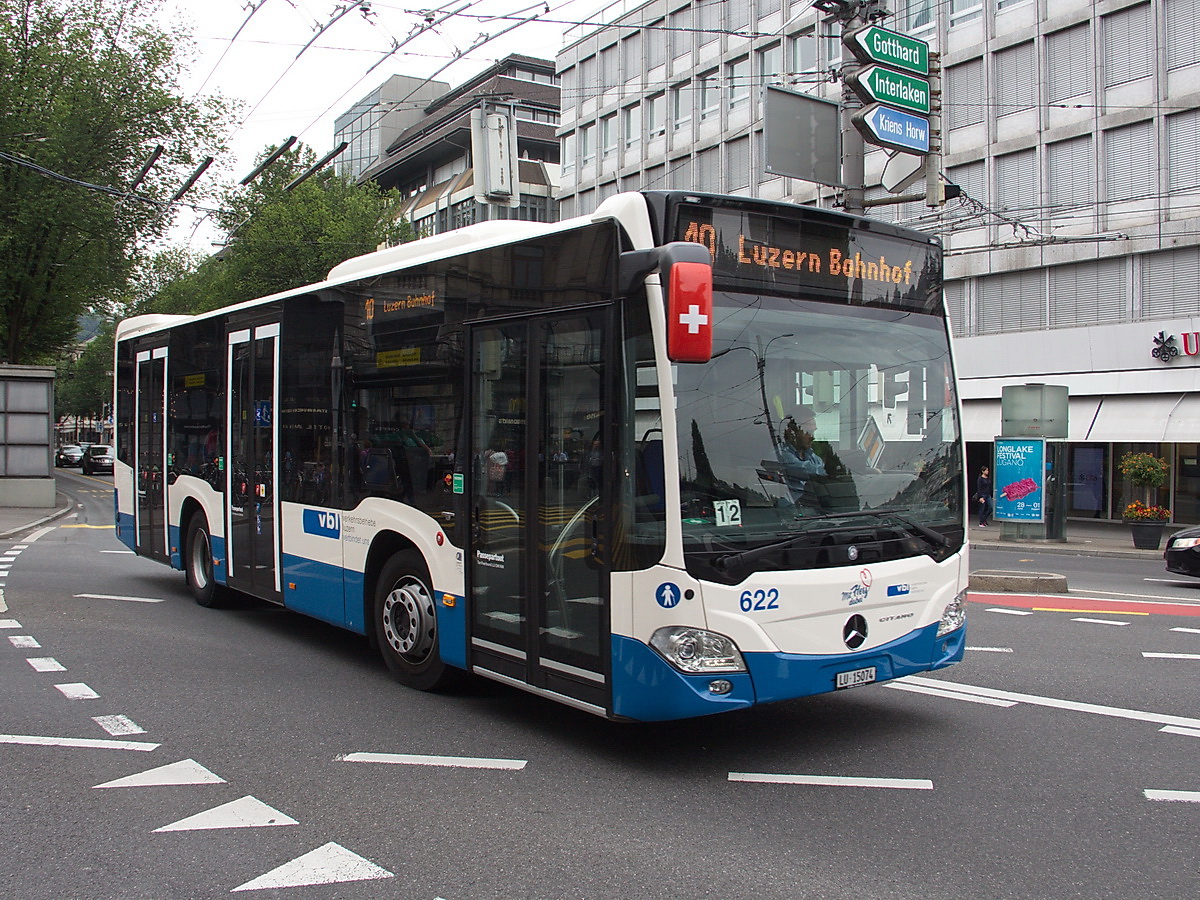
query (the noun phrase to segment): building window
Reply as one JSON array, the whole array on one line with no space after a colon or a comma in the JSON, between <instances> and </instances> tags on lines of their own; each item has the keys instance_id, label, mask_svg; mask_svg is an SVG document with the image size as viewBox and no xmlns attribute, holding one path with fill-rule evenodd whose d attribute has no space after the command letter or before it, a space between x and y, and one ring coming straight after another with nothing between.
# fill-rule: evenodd
<instances>
[{"instance_id":1,"label":"building window","mask_svg":"<svg viewBox=\"0 0 1200 900\"><path fill-rule=\"evenodd\" d=\"M696 189L703 191L717 193L721 192L720 171L720 146L701 151L696 157Z\"/></svg>"},{"instance_id":2,"label":"building window","mask_svg":"<svg viewBox=\"0 0 1200 900\"><path fill-rule=\"evenodd\" d=\"M966 281L954 281L944 283L944 299L947 313L951 322L953 336L962 337L969 334L967 316L966 291Z\"/></svg>"},{"instance_id":3,"label":"building window","mask_svg":"<svg viewBox=\"0 0 1200 900\"><path fill-rule=\"evenodd\" d=\"M776 43L758 52L759 64L759 70L763 84L783 84L783 62L782 45Z\"/></svg>"},{"instance_id":4,"label":"building window","mask_svg":"<svg viewBox=\"0 0 1200 900\"><path fill-rule=\"evenodd\" d=\"M1200 189L1200 110L1193 110L1175 115L1166 118L1167 153L1169 177L1169 188L1171 192L1191 191Z\"/></svg>"},{"instance_id":5,"label":"building window","mask_svg":"<svg viewBox=\"0 0 1200 900\"><path fill-rule=\"evenodd\" d=\"M583 126L578 130L579 142L579 148L581 165L585 167L594 162L596 153L595 136L595 124L591 123Z\"/></svg>"},{"instance_id":6,"label":"building window","mask_svg":"<svg viewBox=\"0 0 1200 900\"><path fill-rule=\"evenodd\" d=\"M478 221L478 206L473 198L453 205L450 209L450 228L455 229L474 224Z\"/></svg>"},{"instance_id":7,"label":"building window","mask_svg":"<svg viewBox=\"0 0 1200 900\"><path fill-rule=\"evenodd\" d=\"M635 147L640 143L641 135L641 109L637 106L625 107L621 112L621 123L625 149L629 150Z\"/></svg>"},{"instance_id":8,"label":"building window","mask_svg":"<svg viewBox=\"0 0 1200 900\"><path fill-rule=\"evenodd\" d=\"M1047 145L1048 181L1050 216L1054 218L1069 218L1079 215L1082 209L1090 219L1090 208L1095 201L1095 169L1092 136L1086 135L1070 140L1057 142Z\"/></svg>"},{"instance_id":9,"label":"building window","mask_svg":"<svg viewBox=\"0 0 1200 900\"><path fill-rule=\"evenodd\" d=\"M721 97L721 88L718 71L714 69L704 73L700 77L700 117L701 121L719 118Z\"/></svg>"},{"instance_id":10,"label":"building window","mask_svg":"<svg viewBox=\"0 0 1200 900\"><path fill-rule=\"evenodd\" d=\"M686 83L673 88L671 92L671 112L673 129L677 132L691 127L693 98L691 85Z\"/></svg>"},{"instance_id":11,"label":"building window","mask_svg":"<svg viewBox=\"0 0 1200 900\"><path fill-rule=\"evenodd\" d=\"M959 185L966 196L977 201L986 202L989 195L987 188L986 166L983 160L954 167L947 171L947 177L953 183Z\"/></svg>"},{"instance_id":12,"label":"building window","mask_svg":"<svg viewBox=\"0 0 1200 900\"><path fill-rule=\"evenodd\" d=\"M660 93L647 98L645 105L646 115L646 133L649 140L665 135L666 112L665 95Z\"/></svg>"},{"instance_id":13,"label":"building window","mask_svg":"<svg viewBox=\"0 0 1200 900\"><path fill-rule=\"evenodd\" d=\"M688 156L671 162L670 183L672 189L681 190L695 190L692 158Z\"/></svg>"},{"instance_id":14,"label":"building window","mask_svg":"<svg viewBox=\"0 0 1200 900\"><path fill-rule=\"evenodd\" d=\"M996 0L995 7L997 11L1008 9L1029 1L1030 0Z\"/></svg>"},{"instance_id":15,"label":"building window","mask_svg":"<svg viewBox=\"0 0 1200 900\"><path fill-rule=\"evenodd\" d=\"M719 40L721 28L721 13L725 4L723 0L699 0L696 7L696 14L699 46L706 46Z\"/></svg>"},{"instance_id":16,"label":"building window","mask_svg":"<svg viewBox=\"0 0 1200 900\"><path fill-rule=\"evenodd\" d=\"M644 183L645 189L652 190L661 190L667 188L666 179L666 167L663 163L659 165L647 168Z\"/></svg>"},{"instance_id":17,"label":"building window","mask_svg":"<svg viewBox=\"0 0 1200 900\"><path fill-rule=\"evenodd\" d=\"M579 76L577 84L578 95L582 101L598 96L601 91L597 76L599 66L597 57L594 55L582 60L579 66Z\"/></svg>"},{"instance_id":18,"label":"building window","mask_svg":"<svg viewBox=\"0 0 1200 900\"><path fill-rule=\"evenodd\" d=\"M936 25L936 5L935 0L908 0L905 21L905 29L909 32L915 33L930 30Z\"/></svg>"},{"instance_id":19,"label":"building window","mask_svg":"<svg viewBox=\"0 0 1200 900\"><path fill-rule=\"evenodd\" d=\"M616 43L603 49L600 55L600 72L602 83L602 90L615 86L620 83L620 64L619 47Z\"/></svg>"},{"instance_id":20,"label":"building window","mask_svg":"<svg viewBox=\"0 0 1200 900\"><path fill-rule=\"evenodd\" d=\"M576 163L577 137L576 133L569 133L562 138L562 169L564 173L573 171Z\"/></svg>"},{"instance_id":21,"label":"building window","mask_svg":"<svg viewBox=\"0 0 1200 900\"><path fill-rule=\"evenodd\" d=\"M623 66L627 81L640 76L643 70L642 43L642 31L633 31L621 43Z\"/></svg>"},{"instance_id":22,"label":"building window","mask_svg":"<svg viewBox=\"0 0 1200 900\"><path fill-rule=\"evenodd\" d=\"M1046 48L1048 99L1051 103L1060 102L1091 93L1092 53L1091 31L1087 23L1050 34L1046 37Z\"/></svg>"},{"instance_id":23,"label":"building window","mask_svg":"<svg viewBox=\"0 0 1200 900\"><path fill-rule=\"evenodd\" d=\"M616 155L617 148L617 116L613 114L602 118L599 123L600 133L600 143L602 158L608 159Z\"/></svg>"},{"instance_id":24,"label":"building window","mask_svg":"<svg viewBox=\"0 0 1200 900\"><path fill-rule=\"evenodd\" d=\"M1012 217L1023 220L1036 221L1040 216L1039 182L1036 150L1030 149L996 157L996 187L995 202Z\"/></svg>"},{"instance_id":25,"label":"building window","mask_svg":"<svg viewBox=\"0 0 1200 900\"><path fill-rule=\"evenodd\" d=\"M669 34L665 29L665 20L661 19L648 25L644 31L646 38L647 67L651 68L665 64L666 60Z\"/></svg>"},{"instance_id":26,"label":"building window","mask_svg":"<svg viewBox=\"0 0 1200 900\"><path fill-rule=\"evenodd\" d=\"M813 29L807 29L791 38L790 43L791 50L790 65L790 71L793 76L798 76L800 81L812 83L818 80L814 77L818 74L818 58L816 38Z\"/></svg>"},{"instance_id":27,"label":"building window","mask_svg":"<svg viewBox=\"0 0 1200 900\"><path fill-rule=\"evenodd\" d=\"M1166 34L1168 57L1168 69L1173 70L1200 63L1200 0L1166 0L1164 18L1169 24Z\"/></svg>"},{"instance_id":28,"label":"building window","mask_svg":"<svg viewBox=\"0 0 1200 900\"><path fill-rule=\"evenodd\" d=\"M1045 328L1047 323L1045 277L1043 268L985 276L978 279L975 302L975 320L978 324L977 333L984 334L1041 329Z\"/></svg>"},{"instance_id":29,"label":"building window","mask_svg":"<svg viewBox=\"0 0 1200 900\"><path fill-rule=\"evenodd\" d=\"M949 23L952 28L980 17L982 13L982 0L950 0L950 19Z\"/></svg>"},{"instance_id":30,"label":"building window","mask_svg":"<svg viewBox=\"0 0 1200 900\"><path fill-rule=\"evenodd\" d=\"M1156 62L1155 43L1151 5L1145 4L1128 8L1103 17L1104 83L1107 89L1153 75Z\"/></svg>"},{"instance_id":31,"label":"building window","mask_svg":"<svg viewBox=\"0 0 1200 900\"><path fill-rule=\"evenodd\" d=\"M727 190L734 190L746 188L750 185L750 172L751 164L750 141L749 135L728 141L725 145L726 159L725 173Z\"/></svg>"},{"instance_id":32,"label":"building window","mask_svg":"<svg viewBox=\"0 0 1200 900\"><path fill-rule=\"evenodd\" d=\"M688 6L671 14L670 19L670 33L669 38L672 58L679 58L684 56L692 50L693 39L692 22L692 7Z\"/></svg>"},{"instance_id":33,"label":"building window","mask_svg":"<svg viewBox=\"0 0 1200 900\"><path fill-rule=\"evenodd\" d=\"M983 122L985 104L983 59L979 58L957 66L946 68L946 89L947 107L946 116L950 130Z\"/></svg>"},{"instance_id":34,"label":"building window","mask_svg":"<svg viewBox=\"0 0 1200 900\"><path fill-rule=\"evenodd\" d=\"M1194 285L1200 282L1200 248L1190 247L1145 255L1142 260L1141 271L1141 319L1189 316L1195 314L1195 294L1189 290L1180 290L1180 285Z\"/></svg>"},{"instance_id":35,"label":"building window","mask_svg":"<svg viewBox=\"0 0 1200 900\"><path fill-rule=\"evenodd\" d=\"M998 98L997 116L1001 116L1033 108L1037 102L1037 81L1035 67L1034 42L1030 41L997 52L994 57L996 80L992 93Z\"/></svg>"},{"instance_id":36,"label":"building window","mask_svg":"<svg viewBox=\"0 0 1200 900\"><path fill-rule=\"evenodd\" d=\"M727 70L728 74L729 104L731 109L744 105L749 101L751 86L750 57L743 57L730 63Z\"/></svg>"},{"instance_id":37,"label":"building window","mask_svg":"<svg viewBox=\"0 0 1200 900\"><path fill-rule=\"evenodd\" d=\"M1126 263L1124 258L1094 262L1086 262L1049 268L1049 290L1053 301L1050 306L1050 327L1063 327L1127 321L1129 316L1125 271Z\"/></svg>"},{"instance_id":38,"label":"building window","mask_svg":"<svg viewBox=\"0 0 1200 900\"><path fill-rule=\"evenodd\" d=\"M1150 120L1104 132L1106 184L1106 199L1110 201L1122 201L1139 199L1151 196L1156 192L1157 158L1154 137L1154 122Z\"/></svg>"}]
</instances>

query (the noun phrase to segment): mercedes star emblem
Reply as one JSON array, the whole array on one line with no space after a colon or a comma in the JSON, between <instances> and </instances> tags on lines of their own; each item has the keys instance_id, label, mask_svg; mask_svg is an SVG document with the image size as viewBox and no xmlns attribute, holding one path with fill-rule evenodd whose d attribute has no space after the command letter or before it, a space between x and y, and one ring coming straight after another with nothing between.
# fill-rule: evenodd
<instances>
[{"instance_id":1,"label":"mercedes star emblem","mask_svg":"<svg viewBox=\"0 0 1200 900\"><path fill-rule=\"evenodd\" d=\"M852 650L858 649L866 640L868 628L864 616L855 614L848 619L843 629L843 638L847 647Z\"/></svg>"}]
</instances>

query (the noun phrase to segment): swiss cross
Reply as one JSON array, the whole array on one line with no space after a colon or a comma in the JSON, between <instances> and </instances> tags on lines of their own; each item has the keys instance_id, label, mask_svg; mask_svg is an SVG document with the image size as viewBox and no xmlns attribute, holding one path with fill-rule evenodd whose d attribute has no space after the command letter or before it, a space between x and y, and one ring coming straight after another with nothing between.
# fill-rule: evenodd
<instances>
[{"instance_id":1,"label":"swiss cross","mask_svg":"<svg viewBox=\"0 0 1200 900\"><path fill-rule=\"evenodd\" d=\"M698 305L693 304L689 306L687 313L680 314L679 319L680 324L688 327L688 334L695 334L699 333L700 328L708 324L709 318L707 315L701 313Z\"/></svg>"}]
</instances>

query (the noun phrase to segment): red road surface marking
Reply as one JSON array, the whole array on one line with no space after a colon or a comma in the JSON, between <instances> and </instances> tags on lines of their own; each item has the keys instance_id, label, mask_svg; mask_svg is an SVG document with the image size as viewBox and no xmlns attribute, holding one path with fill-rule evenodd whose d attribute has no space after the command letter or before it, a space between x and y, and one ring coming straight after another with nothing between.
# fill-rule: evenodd
<instances>
[{"instance_id":1,"label":"red road surface marking","mask_svg":"<svg viewBox=\"0 0 1200 900\"><path fill-rule=\"evenodd\" d=\"M992 593L972 592L968 594L968 601L995 606L1004 606L1022 609L1057 610L1075 612L1089 612L1117 614L1155 614L1200 617L1200 604L1182 602L1144 601L1088 598L1072 595L1029 595L1013 593Z\"/></svg>"}]
</instances>

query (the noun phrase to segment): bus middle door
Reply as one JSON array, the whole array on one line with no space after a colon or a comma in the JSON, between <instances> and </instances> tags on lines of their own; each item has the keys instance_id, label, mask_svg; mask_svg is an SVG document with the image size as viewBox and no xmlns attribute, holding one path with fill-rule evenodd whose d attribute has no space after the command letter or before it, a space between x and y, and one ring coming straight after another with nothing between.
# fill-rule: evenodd
<instances>
[{"instance_id":1,"label":"bus middle door","mask_svg":"<svg viewBox=\"0 0 1200 900\"><path fill-rule=\"evenodd\" d=\"M266 323L230 332L228 336L227 376L227 443L225 463L229 586L266 599L281 601L279 523L276 452L279 423L279 323Z\"/></svg>"},{"instance_id":2,"label":"bus middle door","mask_svg":"<svg viewBox=\"0 0 1200 900\"><path fill-rule=\"evenodd\" d=\"M609 708L609 625L608 570L601 547L609 546L604 513L612 497L605 446L606 411L608 310L595 310L477 325L470 329L471 443L470 512L471 522L467 589L471 602L471 661L475 668L601 714Z\"/></svg>"}]
</instances>

